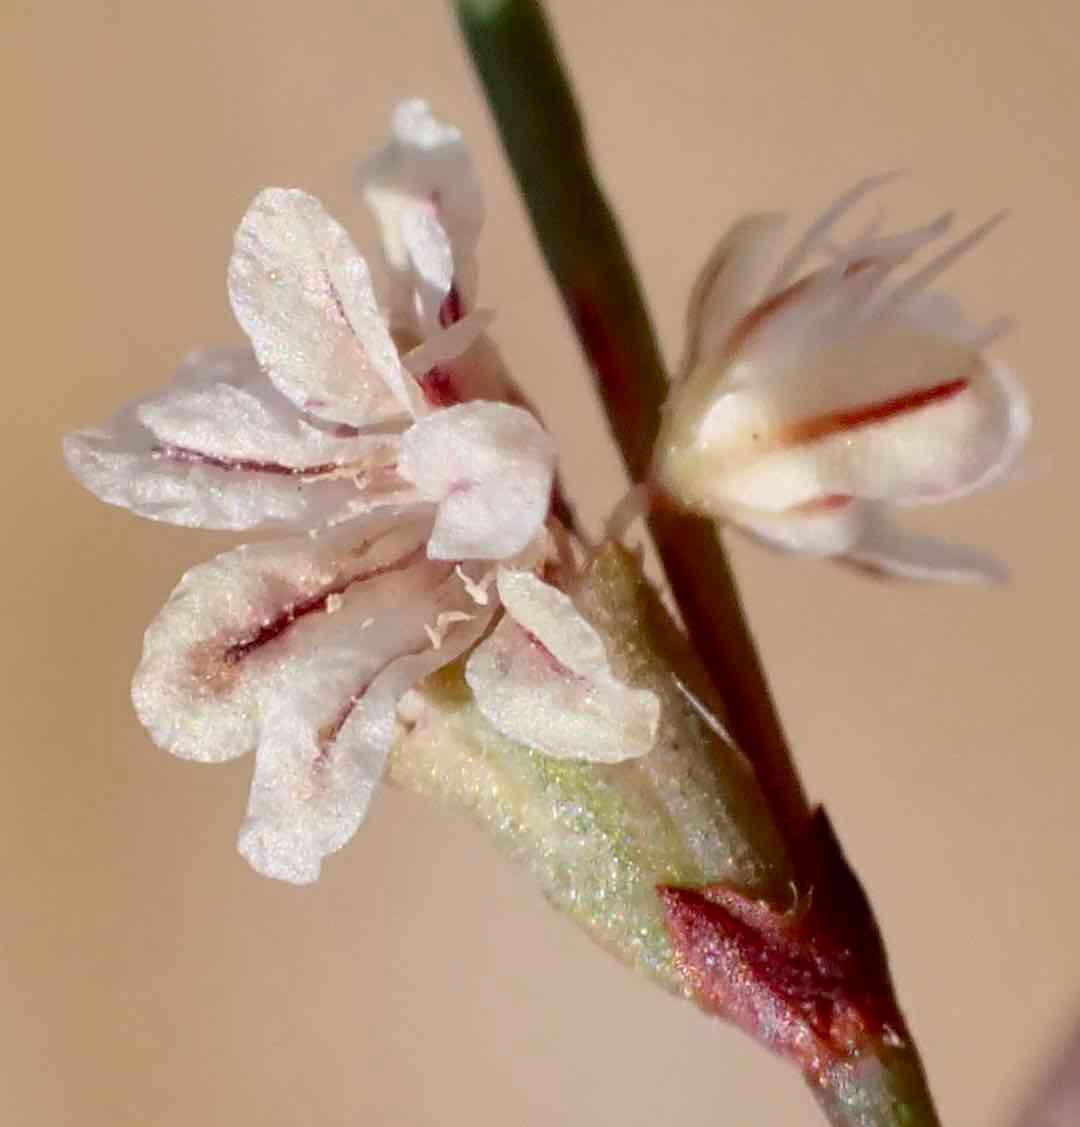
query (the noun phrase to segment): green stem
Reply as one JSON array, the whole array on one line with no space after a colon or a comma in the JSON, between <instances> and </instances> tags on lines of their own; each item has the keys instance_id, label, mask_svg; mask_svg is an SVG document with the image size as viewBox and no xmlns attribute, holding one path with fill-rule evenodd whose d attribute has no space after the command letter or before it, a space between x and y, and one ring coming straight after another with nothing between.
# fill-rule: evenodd
<instances>
[{"instance_id":1,"label":"green stem","mask_svg":"<svg viewBox=\"0 0 1080 1127\"><path fill-rule=\"evenodd\" d=\"M543 252L593 370L611 426L632 480L645 478L667 390L665 368L638 281L617 226L591 169L582 123L540 4L532 0L459 0L459 18ZM670 507L656 507L648 523L689 636L720 691L733 735L755 766L763 790L786 836L793 839L808 813L807 800L791 758L718 532L711 522Z\"/></svg>"},{"instance_id":2,"label":"green stem","mask_svg":"<svg viewBox=\"0 0 1080 1127\"><path fill-rule=\"evenodd\" d=\"M667 389L664 365L638 281L614 219L591 169L582 123L549 26L539 0L456 0L457 14L542 249L590 364L629 474L634 481L645 479ZM718 534L710 523L663 505L652 512L649 524L689 636L715 683L734 736L750 758L772 814L784 837L791 843L806 823L808 808ZM835 1082L822 1082L816 1094L831 1122L847 1127L937 1127L938 1122L915 1049L906 1047L834 1073Z\"/></svg>"}]
</instances>

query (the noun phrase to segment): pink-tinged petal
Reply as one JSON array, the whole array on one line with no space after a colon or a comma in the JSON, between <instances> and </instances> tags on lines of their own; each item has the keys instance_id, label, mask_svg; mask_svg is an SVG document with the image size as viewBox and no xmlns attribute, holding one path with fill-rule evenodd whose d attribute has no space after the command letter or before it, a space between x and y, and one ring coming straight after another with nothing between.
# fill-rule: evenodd
<instances>
[{"instance_id":1,"label":"pink-tinged petal","mask_svg":"<svg viewBox=\"0 0 1080 1127\"><path fill-rule=\"evenodd\" d=\"M415 248L410 246L407 214L419 206L428 209L448 238L453 265L453 286L460 300L470 307L474 298L476 273L475 251L483 221L483 202L467 148L458 129L438 121L423 100L415 99L398 104L393 116L389 144L355 169L355 183L374 213L380 229L381 246L394 287L390 302L393 319L404 327L426 329L431 328L429 303L422 303L420 320L416 303L417 267Z\"/></svg>"},{"instance_id":2,"label":"pink-tinged petal","mask_svg":"<svg viewBox=\"0 0 1080 1127\"><path fill-rule=\"evenodd\" d=\"M142 660L134 678L133 697L137 713L157 745L181 757L209 761L230 759L254 748L260 738L265 706L310 697L326 704L328 721L370 670L378 669L403 641L426 639L422 627L429 609L425 596L453 573L449 566L427 561L424 550L428 524L384 523L377 526L345 524L323 534L241 547L188 571L146 633Z\"/></svg>"},{"instance_id":3,"label":"pink-tinged petal","mask_svg":"<svg viewBox=\"0 0 1080 1127\"><path fill-rule=\"evenodd\" d=\"M404 355L403 362L407 370L419 379L436 365L446 366L459 357L474 345L495 317L491 310L477 310L455 321L447 327L437 328L420 344Z\"/></svg>"},{"instance_id":4,"label":"pink-tinged petal","mask_svg":"<svg viewBox=\"0 0 1080 1127\"><path fill-rule=\"evenodd\" d=\"M962 304L947 294L936 291L928 291L916 295L907 302L903 313L911 322L951 340L963 344L970 344L978 331Z\"/></svg>"},{"instance_id":5,"label":"pink-tinged petal","mask_svg":"<svg viewBox=\"0 0 1080 1127\"><path fill-rule=\"evenodd\" d=\"M398 473L414 484L420 497L437 505L437 514L427 553L433 559L507 559L524 549L541 529L550 507L556 452L550 436L528 411L505 404L480 401L439 410L417 421L402 437Z\"/></svg>"},{"instance_id":6,"label":"pink-tinged petal","mask_svg":"<svg viewBox=\"0 0 1080 1127\"><path fill-rule=\"evenodd\" d=\"M749 215L740 220L720 239L704 265L691 293L687 316L687 340L679 371L684 377L688 376L712 355L722 352L733 328L762 295L766 283L779 255L786 218L782 213L758 213Z\"/></svg>"},{"instance_id":7,"label":"pink-tinged petal","mask_svg":"<svg viewBox=\"0 0 1080 1127\"><path fill-rule=\"evenodd\" d=\"M298 407L321 418L367 428L410 413L413 407L412 381L403 373L395 346L379 312L368 268L345 231L323 208L317 199L299 190L266 189L257 196L237 230L229 272L229 291L236 317L252 341L257 358L277 387Z\"/></svg>"},{"instance_id":8,"label":"pink-tinged petal","mask_svg":"<svg viewBox=\"0 0 1080 1127\"><path fill-rule=\"evenodd\" d=\"M360 447L354 438L344 438L304 417L271 383L259 365L251 349L195 349L184 360L170 383L157 393L139 400L135 408L137 418L163 445L195 451L209 459L275 464L291 469L310 471L326 463L343 464L355 456Z\"/></svg>"},{"instance_id":9,"label":"pink-tinged petal","mask_svg":"<svg viewBox=\"0 0 1080 1127\"><path fill-rule=\"evenodd\" d=\"M446 327L437 329L403 357L403 364L416 378L425 402L431 408L442 408L476 400L488 400L529 407L524 395L511 378L498 347L485 331L495 315L489 310L475 310Z\"/></svg>"},{"instance_id":10,"label":"pink-tinged petal","mask_svg":"<svg viewBox=\"0 0 1080 1127\"><path fill-rule=\"evenodd\" d=\"M395 437L340 437L304 419L262 374L250 350L197 350L187 357L171 382L162 389L122 409L102 426L65 436L64 455L73 474L97 497L149 518L187 526L227 530L308 528L345 520L376 507L404 503L413 493L392 471L397 452Z\"/></svg>"},{"instance_id":11,"label":"pink-tinged petal","mask_svg":"<svg viewBox=\"0 0 1080 1127\"><path fill-rule=\"evenodd\" d=\"M877 506L868 506L857 540L845 551L839 554L841 560L868 574L901 579L955 582L977 582L999 584L1008 580L1007 571L999 561L977 550L911 532L893 523L887 512Z\"/></svg>"},{"instance_id":12,"label":"pink-tinged petal","mask_svg":"<svg viewBox=\"0 0 1080 1127\"><path fill-rule=\"evenodd\" d=\"M451 342L456 346L457 341L448 340L459 326L467 326L471 338L479 317L485 324L489 316L483 311L467 315L408 354L405 359L411 371L415 372L424 400L430 407L441 408L478 400L505 402L532 410L525 396L512 379L499 349L490 336L483 332L475 336L465 348L449 356ZM425 366L425 361L435 350L447 352L447 357Z\"/></svg>"},{"instance_id":13,"label":"pink-tinged petal","mask_svg":"<svg viewBox=\"0 0 1080 1127\"><path fill-rule=\"evenodd\" d=\"M244 859L260 874L296 884L308 884L318 879L323 858L347 844L362 822L381 774L368 772L349 755L325 755L318 720L297 710L291 701L280 707L268 706L265 718L265 731L259 743L246 816L239 832L237 847Z\"/></svg>"},{"instance_id":14,"label":"pink-tinged petal","mask_svg":"<svg viewBox=\"0 0 1080 1127\"><path fill-rule=\"evenodd\" d=\"M424 677L454 660L478 638L490 621L491 611L472 615L452 625L437 649L432 648L423 627L427 618L434 620L444 607L462 605L460 584L451 576L410 604L383 607L383 621L363 626L356 645L366 652L362 670L347 696L330 712L323 684L312 680L280 704L269 707L263 723L246 818L239 835L239 851L258 873L303 885L317 879L323 858L347 844L361 823L383 772L395 730L396 710L401 697ZM395 618L392 637L386 629L387 612Z\"/></svg>"},{"instance_id":15,"label":"pink-tinged petal","mask_svg":"<svg viewBox=\"0 0 1080 1127\"><path fill-rule=\"evenodd\" d=\"M750 509L734 509L728 513L728 520L743 533L766 547L781 551L825 557L842 555L850 550L860 534L862 523L861 506L851 497L838 494L822 496L784 512L773 513Z\"/></svg>"},{"instance_id":16,"label":"pink-tinged petal","mask_svg":"<svg viewBox=\"0 0 1080 1127\"><path fill-rule=\"evenodd\" d=\"M454 259L450 241L432 205L426 203L403 208L400 216L401 236L413 280L412 293L414 324L426 332L438 325L440 310L450 293L454 278Z\"/></svg>"},{"instance_id":17,"label":"pink-tinged petal","mask_svg":"<svg viewBox=\"0 0 1080 1127\"><path fill-rule=\"evenodd\" d=\"M499 569L498 588L506 614L489 637L474 651L465 668L467 681L486 720L505 735L552 756L611 763L646 755L654 745L659 720L660 700L650 691L632 689L613 673L601 638L564 593L538 579L533 573Z\"/></svg>"}]
</instances>

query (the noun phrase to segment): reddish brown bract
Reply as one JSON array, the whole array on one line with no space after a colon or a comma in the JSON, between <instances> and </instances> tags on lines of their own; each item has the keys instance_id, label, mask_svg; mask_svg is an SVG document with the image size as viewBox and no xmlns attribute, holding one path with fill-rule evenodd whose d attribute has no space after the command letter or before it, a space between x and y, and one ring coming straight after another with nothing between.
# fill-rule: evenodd
<instances>
[{"instance_id":1,"label":"reddish brown bract","mask_svg":"<svg viewBox=\"0 0 1080 1127\"><path fill-rule=\"evenodd\" d=\"M704 1008L741 1027L768 1048L793 1060L809 1078L820 1078L833 1065L885 1046L897 1047L907 1038L903 1020L894 1000L883 949L863 893L840 850L824 812L819 808L812 818L798 853L806 859L792 906L784 911L726 885L713 885L697 889L662 886L658 889L664 908L667 928L683 973L697 1002Z\"/></svg>"}]
</instances>

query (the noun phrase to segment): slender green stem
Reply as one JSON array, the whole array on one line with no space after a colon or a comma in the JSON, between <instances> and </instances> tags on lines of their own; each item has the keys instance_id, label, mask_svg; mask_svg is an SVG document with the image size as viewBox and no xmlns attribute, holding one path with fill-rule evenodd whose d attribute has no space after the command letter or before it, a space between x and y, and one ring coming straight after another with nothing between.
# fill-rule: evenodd
<instances>
[{"instance_id":1,"label":"slender green stem","mask_svg":"<svg viewBox=\"0 0 1080 1127\"><path fill-rule=\"evenodd\" d=\"M590 166L581 120L539 0L456 0L457 14L542 249L596 377L612 430L633 481L645 478L668 386L662 358L629 256ZM790 843L807 822L808 808L738 596L724 550L712 524L663 505L652 512L649 525L690 638L714 681L735 737L751 759L774 819ZM913 1045L853 1059L816 1084L818 1099L831 1122L847 1127L937 1127L938 1122ZM874 927L869 914L857 925Z\"/></svg>"},{"instance_id":2,"label":"slender green stem","mask_svg":"<svg viewBox=\"0 0 1080 1127\"><path fill-rule=\"evenodd\" d=\"M581 120L541 5L535 0L458 0L459 18L544 254L595 375L613 432L632 480L641 481L646 475L667 390L665 369L644 299L620 232L591 168ZM689 636L718 687L734 737L752 761L775 816L788 838L795 837L808 812L806 797L793 764L718 532L711 522L670 507L659 507L650 514L649 526Z\"/></svg>"}]
</instances>

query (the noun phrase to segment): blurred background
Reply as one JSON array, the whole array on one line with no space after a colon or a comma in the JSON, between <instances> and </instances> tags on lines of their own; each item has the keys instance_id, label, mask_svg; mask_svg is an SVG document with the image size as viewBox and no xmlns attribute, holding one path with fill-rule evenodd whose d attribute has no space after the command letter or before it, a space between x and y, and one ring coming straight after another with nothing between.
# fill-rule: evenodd
<instances>
[{"instance_id":1,"label":"blurred background","mask_svg":"<svg viewBox=\"0 0 1080 1127\"><path fill-rule=\"evenodd\" d=\"M2 556L4 783L0 796L3 898L0 1117L18 1125L347 1125L815 1125L818 1113L795 1075L742 1038L616 965L543 904L533 888L465 820L384 788L364 829L311 889L257 879L233 852L252 764L200 768L153 750L131 713L127 687L144 628L184 569L232 539L153 525L100 505L64 475L57 439L166 377L190 344L238 341L223 284L232 231L253 194L266 184L305 186L363 238L370 233L348 183L352 159L383 139L394 100L419 93L468 133L490 209L481 249L483 300L498 307L497 338L560 441L569 488L594 526L622 488L619 469L444 0L267 0L52 3L6 0L0 13L0 97L4 142L4 313L7 547ZM1002 490L919 517L924 526L995 550L1016 572L1008 591L887 586L732 545L751 615L811 792L824 799L880 913L899 987L948 1127L1005 1124L1080 1004L1076 717L1080 648L1077 264L1080 260L1080 6L1059 2L695 0L556 0L551 11L585 107L596 158L641 270L667 353L677 355L686 292L713 238L743 209L788 206L804 219L863 173L901 166L911 174L889 193L901 221L956 206L971 224L1006 206L1012 219L952 274L952 289L982 317L1014 312L1019 327L999 348L1031 388L1038 430L1023 473Z\"/></svg>"}]
</instances>

